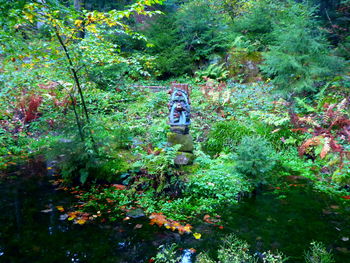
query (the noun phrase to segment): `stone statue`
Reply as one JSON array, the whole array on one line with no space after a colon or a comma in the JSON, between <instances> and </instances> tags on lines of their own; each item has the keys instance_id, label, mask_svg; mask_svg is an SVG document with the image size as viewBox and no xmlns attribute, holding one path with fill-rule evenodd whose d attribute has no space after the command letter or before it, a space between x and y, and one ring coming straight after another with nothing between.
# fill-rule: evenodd
<instances>
[{"instance_id":1,"label":"stone statue","mask_svg":"<svg viewBox=\"0 0 350 263\"><path fill-rule=\"evenodd\" d=\"M191 115L190 114L190 104L189 97L187 91L180 89L173 89L171 95L170 103L168 104L170 113L169 114L169 123L171 127L171 130L175 132L184 134L188 134L189 130L189 126L191 122L190 119Z\"/></svg>"},{"instance_id":2,"label":"stone statue","mask_svg":"<svg viewBox=\"0 0 350 263\"><path fill-rule=\"evenodd\" d=\"M190 109L189 89L188 84L172 83L172 87L169 93L171 94L170 101L168 105L169 109L169 117L170 131L167 135L168 143L170 146L177 145L181 145L174 160L174 163L179 166L188 165L193 163L194 157L193 152L194 148L193 139L189 132L189 126L191 123L190 116L191 118Z\"/></svg>"}]
</instances>

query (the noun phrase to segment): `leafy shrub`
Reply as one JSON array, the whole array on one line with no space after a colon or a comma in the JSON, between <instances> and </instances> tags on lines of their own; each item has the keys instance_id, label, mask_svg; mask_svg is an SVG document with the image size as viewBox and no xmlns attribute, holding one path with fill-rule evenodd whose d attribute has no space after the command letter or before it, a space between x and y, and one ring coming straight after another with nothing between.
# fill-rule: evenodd
<instances>
[{"instance_id":1,"label":"leafy shrub","mask_svg":"<svg viewBox=\"0 0 350 263\"><path fill-rule=\"evenodd\" d=\"M96 83L98 88L105 90L112 89L116 87L118 83L123 82L125 77L124 77L128 70L128 65L125 63L119 63L121 64L117 64L98 66L94 67L91 71L88 76L90 80Z\"/></svg>"},{"instance_id":2,"label":"leafy shrub","mask_svg":"<svg viewBox=\"0 0 350 263\"><path fill-rule=\"evenodd\" d=\"M279 154L278 157L278 164L277 162L278 169L275 170L277 170L279 175L297 175L305 177L310 179L314 179L315 177L315 172L317 172L318 171L314 169L310 169L316 165L311 161L313 160L305 160L304 158L300 158L300 157L296 148L292 147Z\"/></svg>"},{"instance_id":3,"label":"leafy shrub","mask_svg":"<svg viewBox=\"0 0 350 263\"><path fill-rule=\"evenodd\" d=\"M218 122L214 124L211 130L208 135L207 139L203 146L204 151L212 155L217 154L221 152L225 152L227 153L233 151L244 136L247 135L252 134L252 130L243 123L238 121L225 121L221 122Z\"/></svg>"},{"instance_id":4,"label":"leafy shrub","mask_svg":"<svg viewBox=\"0 0 350 263\"><path fill-rule=\"evenodd\" d=\"M211 64L206 68L202 70L198 71L195 72L196 80L197 82L203 81L203 78L209 78L214 79L218 81L226 80L228 76L228 71L224 68L224 64Z\"/></svg>"},{"instance_id":5,"label":"leafy shrub","mask_svg":"<svg viewBox=\"0 0 350 263\"><path fill-rule=\"evenodd\" d=\"M116 181L120 179L118 175L126 171L129 167L128 163L116 153L115 153L113 157L108 152L103 152L101 147L99 154L95 153L85 142L63 139L55 142L48 154L51 158L58 158L59 160L58 164L62 177L66 183L77 183L79 182L83 184L88 180L94 180L98 179L108 181Z\"/></svg>"},{"instance_id":6,"label":"leafy shrub","mask_svg":"<svg viewBox=\"0 0 350 263\"><path fill-rule=\"evenodd\" d=\"M208 212L217 206L222 206L228 204L236 203L240 193L249 190L249 185L240 174L236 173L234 167L231 156L222 156L212 161L212 163L209 168L200 170L197 174L190 177L184 195L195 198L199 204L203 203L203 207L198 210L205 210Z\"/></svg>"},{"instance_id":7,"label":"leafy shrub","mask_svg":"<svg viewBox=\"0 0 350 263\"><path fill-rule=\"evenodd\" d=\"M236 170L252 179L257 183L265 182L265 178L268 172L270 172L274 167L276 159L276 154L271 145L265 138L256 136L245 136L240 143L237 148L237 155L235 156L236 166Z\"/></svg>"},{"instance_id":8,"label":"leafy shrub","mask_svg":"<svg viewBox=\"0 0 350 263\"><path fill-rule=\"evenodd\" d=\"M229 236L224 239L223 238L223 243L218 251L218 258L220 262L227 263L239 263L243 261L244 262L256 262L256 260L253 256L249 254L249 246L246 242L239 239L234 235L229 235Z\"/></svg>"},{"instance_id":9,"label":"leafy shrub","mask_svg":"<svg viewBox=\"0 0 350 263\"><path fill-rule=\"evenodd\" d=\"M152 262L159 263L176 263L180 262L181 258L181 256L178 256L177 250L178 248L177 244L174 243L170 245L163 245L159 246L157 255L153 258L154 261Z\"/></svg>"},{"instance_id":10,"label":"leafy shrub","mask_svg":"<svg viewBox=\"0 0 350 263\"><path fill-rule=\"evenodd\" d=\"M156 190L159 194L167 185L171 177L174 173L174 160L181 145L174 145L173 147L157 148L154 149L148 148L146 153L141 150L138 154L142 154L142 158L138 161L133 164L133 167L137 169L142 169L146 170L148 174L152 176L149 184L157 186ZM146 179L141 181L142 184L144 184Z\"/></svg>"},{"instance_id":11,"label":"leafy shrub","mask_svg":"<svg viewBox=\"0 0 350 263\"><path fill-rule=\"evenodd\" d=\"M86 183L87 179L92 180L116 181L120 179L119 175L125 172L130 167L126 159L132 159L127 150L130 146L132 135L130 128L117 126L109 122L107 118L102 118L98 121L92 120L90 124L85 126L85 129L90 130L91 134L82 141L68 133L65 134L65 138L58 138L50 144L50 148L47 154L49 160L58 160L58 165L61 170L62 177L67 183L76 182Z\"/></svg>"},{"instance_id":12,"label":"leafy shrub","mask_svg":"<svg viewBox=\"0 0 350 263\"><path fill-rule=\"evenodd\" d=\"M305 253L305 257L306 263L331 263L335 262L335 261L332 254L329 252L327 250L324 244L323 244L319 242L313 242L312 241L310 250Z\"/></svg>"},{"instance_id":13,"label":"leafy shrub","mask_svg":"<svg viewBox=\"0 0 350 263\"><path fill-rule=\"evenodd\" d=\"M253 255L249 252L250 247L247 242L243 241L238 238L233 234L232 234L222 239L222 244L218 251L218 261L213 260L205 253L200 253L197 257L196 262L201 263L243 263L241 262L248 263L258 263L259 259L257 256ZM270 251L262 253L262 263L282 263L287 260L282 253L277 252L273 254Z\"/></svg>"}]
</instances>

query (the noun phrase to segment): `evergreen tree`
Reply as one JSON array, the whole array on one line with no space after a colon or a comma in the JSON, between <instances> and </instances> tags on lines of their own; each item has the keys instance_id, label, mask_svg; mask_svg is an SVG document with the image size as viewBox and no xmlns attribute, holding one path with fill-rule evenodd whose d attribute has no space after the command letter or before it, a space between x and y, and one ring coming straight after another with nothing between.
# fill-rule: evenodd
<instances>
[{"instance_id":1,"label":"evergreen tree","mask_svg":"<svg viewBox=\"0 0 350 263\"><path fill-rule=\"evenodd\" d=\"M275 40L269 51L264 54L265 61L261 68L266 74L272 78L272 82L278 89L284 93L293 94L308 91L316 91L316 82L320 81L332 76L341 69L345 62L337 57L332 55L328 44L317 25L314 14L315 10L302 3L296 3L292 1L287 1L286 5L282 9L278 16L282 18L274 24L273 35Z\"/></svg>"}]
</instances>

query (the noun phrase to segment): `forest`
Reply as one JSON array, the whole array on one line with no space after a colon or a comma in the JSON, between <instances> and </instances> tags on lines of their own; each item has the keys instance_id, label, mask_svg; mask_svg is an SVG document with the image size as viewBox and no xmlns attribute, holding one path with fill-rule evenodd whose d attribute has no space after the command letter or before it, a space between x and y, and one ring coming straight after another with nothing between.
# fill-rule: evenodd
<instances>
[{"instance_id":1,"label":"forest","mask_svg":"<svg viewBox=\"0 0 350 263\"><path fill-rule=\"evenodd\" d=\"M0 0L0 262L25 262L216 263L277 263L290 262L323 263L350 263L350 0Z\"/></svg>"}]
</instances>

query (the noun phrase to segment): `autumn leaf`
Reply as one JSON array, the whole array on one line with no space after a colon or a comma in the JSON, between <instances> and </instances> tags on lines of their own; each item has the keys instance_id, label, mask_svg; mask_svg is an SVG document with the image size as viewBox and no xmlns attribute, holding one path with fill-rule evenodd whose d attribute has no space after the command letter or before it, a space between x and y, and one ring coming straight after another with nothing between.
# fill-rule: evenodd
<instances>
[{"instance_id":1,"label":"autumn leaf","mask_svg":"<svg viewBox=\"0 0 350 263\"><path fill-rule=\"evenodd\" d=\"M68 212L68 217L69 215L68 220L70 221L76 218L77 217L77 213L75 212L70 212L69 214Z\"/></svg>"},{"instance_id":2,"label":"autumn leaf","mask_svg":"<svg viewBox=\"0 0 350 263\"><path fill-rule=\"evenodd\" d=\"M74 24L78 27L81 27L81 24L84 22L81 20L75 20Z\"/></svg>"},{"instance_id":3,"label":"autumn leaf","mask_svg":"<svg viewBox=\"0 0 350 263\"><path fill-rule=\"evenodd\" d=\"M330 138L326 137L328 138L325 138L323 147L320 154L321 159L323 159L328 153L331 149L330 144Z\"/></svg>"},{"instance_id":4,"label":"autumn leaf","mask_svg":"<svg viewBox=\"0 0 350 263\"><path fill-rule=\"evenodd\" d=\"M82 225L86 223L86 220L84 219L80 219L76 221L77 224Z\"/></svg>"},{"instance_id":5,"label":"autumn leaf","mask_svg":"<svg viewBox=\"0 0 350 263\"><path fill-rule=\"evenodd\" d=\"M194 239L200 239L201 238L201 234L199 233L195 233L192 235L196 238Z\"/></svg>"},{"instance_id":6,"label":"autumn leaf","mask_svg":"<svg viewBox=\"0 0 350 263\"><path fill-rule=\"evenodd\" d=\"M50 209L44 209L46 210L41 210L41 212L46 213L52 212L54 210Z\"/></svg>"},{"instance_id":7,"label":"autumn leaf","mask_svg":"<svg viewBox=\"0 0 350 263\"><path fill-rule=\"evenodd\" d=\"M64 210L63 206L56 206L57 210L61 212L64 212Z\"/></svg>"},{"instance_id":8,"label":"autumn leaf","mask_svg":"<svg viewBox=\"0 0 350 263\"><path fill-rule=\"evenodd\" d=\"M125 185L117 184L113 184L112 186L118 190L123 190L127 187Z\"/></svg>"}]
</instances>

